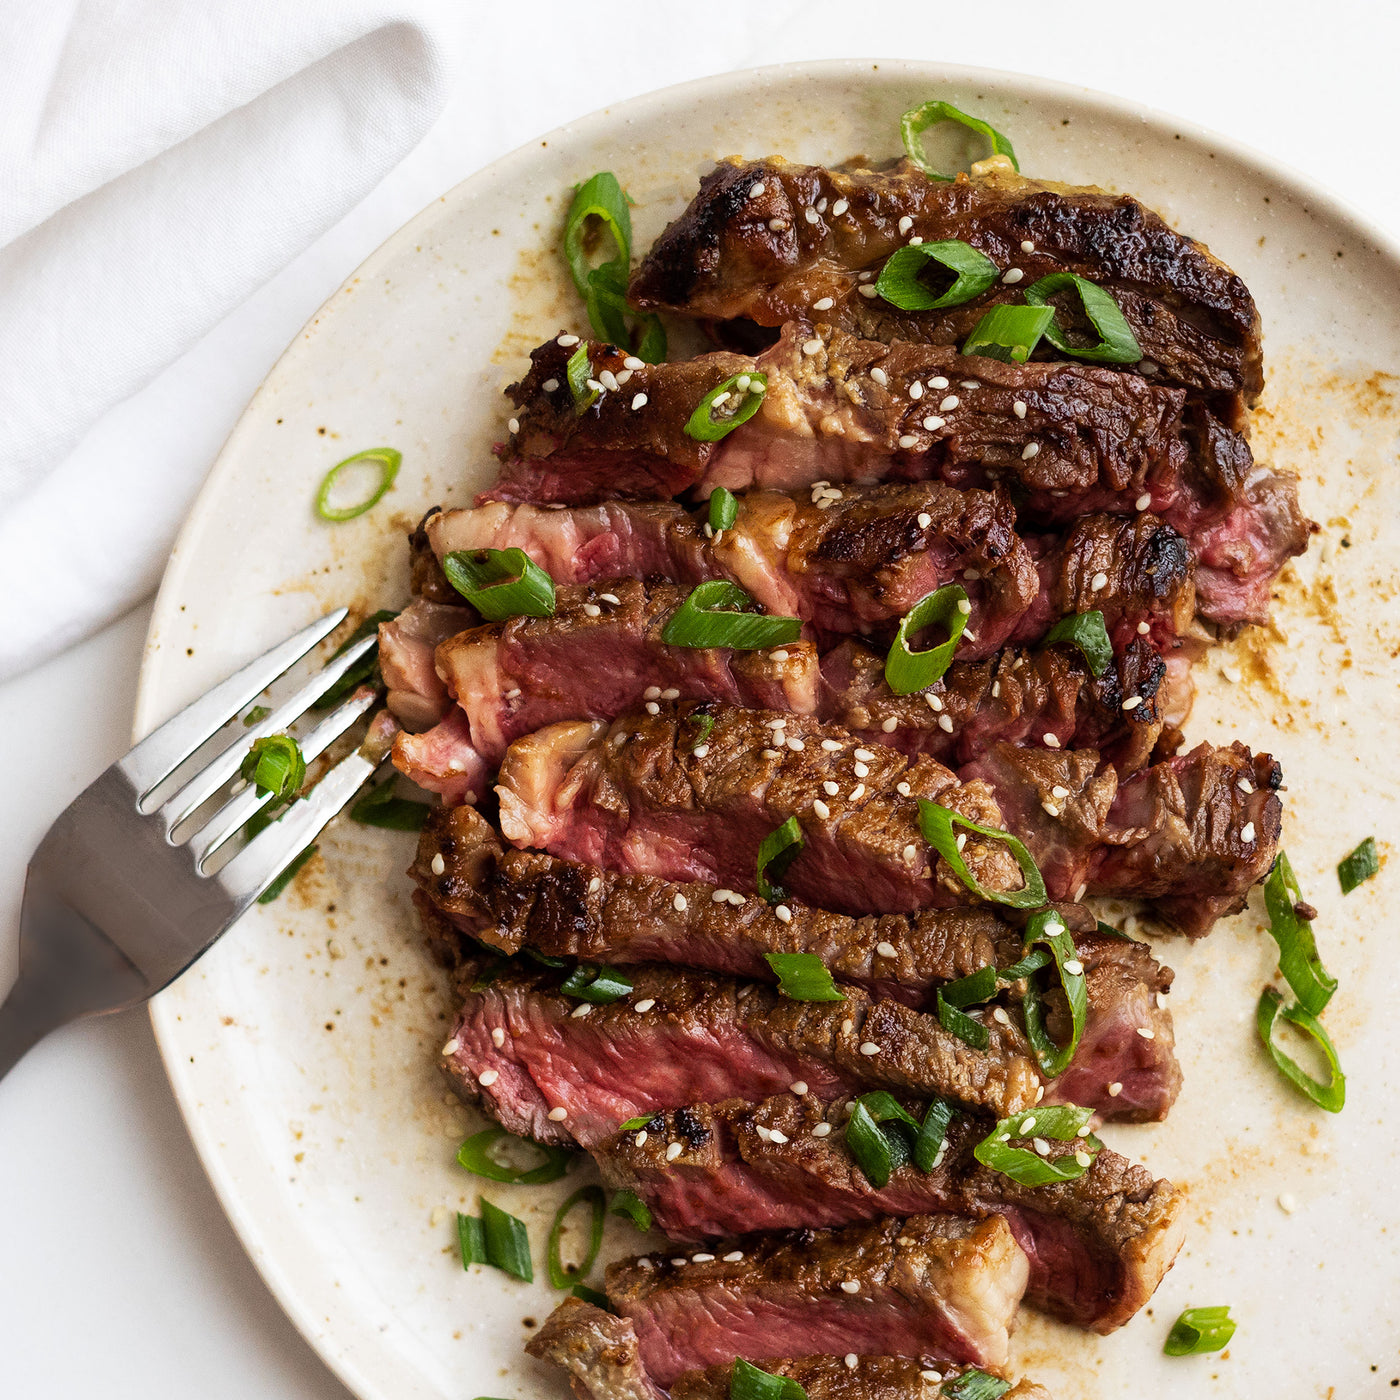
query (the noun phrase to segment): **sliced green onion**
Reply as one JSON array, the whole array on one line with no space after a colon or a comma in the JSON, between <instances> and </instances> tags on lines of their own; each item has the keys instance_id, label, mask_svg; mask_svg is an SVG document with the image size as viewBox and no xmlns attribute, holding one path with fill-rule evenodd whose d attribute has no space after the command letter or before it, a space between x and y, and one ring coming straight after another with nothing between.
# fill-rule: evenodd
<instances>
[{"instance_id":1,"label":"sliced green onion","mask_svg":"<svg viewBox=\"0 0 1400 1400\"><path fill-rule=\"evenodd\" d=\"M939 1022L944 1028L975 1049L986 1050L990 1043L990 1032L985 1026L960 1009L952 1006L946 999L940 988L936 998L936 1010Z\"/></svg>"},{"instance_id":2,"label":"sliced green onion","mask_svg":"<svg viewBox=\"0 0 1400 1400\"><path fill-rule=\"evenodd\" d=\"M489 1264L516 1278L526 1282L533 1282L533 1272L527 1228L522 1221L482 1197L479 1201L486 1256Z\"/></svg>"},{"instance_id":3,"label":"sliced green onion","mask_svg":"<svg viewBox=\"0 0 1400 1400\"><path fill-rule=\"evenodd\" d=\"M626 324L626 272L619 274L611 264L594 269L590 274L584 296L586 310L593 332L601 339L614 346L630 348L631 335Z\"/></svg>"},{"instance_id":4,"label":"sliced green onion","mask_svg":"<svg viewBox=\"0 0 1400 1400\"><path fill-rule=\"evenodd\" d=\"M1096 923L1096 931L1099 936L1119 941L1134 943L1142 941L1106 922L1099 919Z\"/></svg>"},{"instance_id":5,"label":"sliced green onion","mask_svg":"<svg viewBox=\"0 0 1400 1400\"><path fill-rule=\"evenodd\" d=\"M581 342L566 363L566 378L577 414L581 415L600 397L600 390L590 386L589 381L594 378L586 342Z\"/></svg>"},{"instance_id":6,"label":"sliced green onion","mask_svg":"<svg viewBox=\"0 0 1400 1400\"><path fill-rule=\"evenodd\" d=\"M737 498L724 487L716 487L709 499L709 523L712 529L717 532L731 528L737 519L738 507Z\"/></svg>"},{"instance_id":7,"label":"sliced green onion","mask_svg":"<svg viewBox=\"0 0 1400 1400\"><path fill-rule=\"evenodd\" d=\"M794 1380L773 1375L740 1358L736 1358L731 1371L729 1400L808 1400L804 1388Z\"/></svg>"},{"instance_id":8,"label":"sliced green onion","mask_svg":"<svg viewBox=\"0 0 1400 1400\"><path fill-rule=\"evenodd\" d=\"M458 1149L457 1162L468 1171L484 1178L506 1183L533 1185L555 1181L565 1175L576 1154L567 1148L537 1143L508 1134L505 1129L497 1126L484 1129L465 1140ZM504 1139L543 1154L543 1160L535 1166L511 1167L492 1155L492 1149Z\"/></svg>"},{"instance_id":9,"label":"sliced green onion","mask_svg":"<svg viewBox=\"0 0 1400 1400\"><path fill-rule=\"evenodd\" d=\"M1052 627L1045 637L1045 644L1067 643L1079 647L1095 679L1101 676L1113 660L1113 649L1108 636L1102 611L1096 610L1064 617Z\"/></svg>"},{"instance_id":10,"label":"sliced green onion","mask_svg":"<svg viewBox=\"0 0 1400 1400\"><path fill-rule=\"evenodd\" d=\"M305 780L306 770L305 759L296 740L285 734L276 734L254 740L242 761L239 770L242 779L254 783L259 796L271 795L276 802L295 796Z\"/></svg>"},{"instance_id":11,"label":"sliced green onion","mask_svg":"<svg viewBox=\"0 0 1400 1400\"><path fill-rule=\"evenodd\" d=\"M1256 1013L1256 1023L1259 1035L1279 1071L1316 1105L1331 1113L1340 1112L1345 1105L1345 1077L1340 1067L1336 1050L1320 1021L1299 1004L1285 1005L1280 994L1272 988L1266 988L1261 996ZM1276 1022L1279 1017L1298 1027L1315 1041L1328 1063L1330 1074L1328 1083L1317 1081L1274 1044L1273 1035Z\"/></svg>"},{"instance_id":12,"label":"sliced green onion","mask_svg":"<svg viewBox=\"0 0 1400 1400\"><path fill-rule=\"evenodd\" d=\"M409 831L420 831L431 808L426 804L395 796L396 779L392 778L367 792L353 805L349 813L351 820L358 823L386 829Z\"/></svg>"},{"instance_id":13,"label":"sliced green onion","mask_svg":"<svg viewBox=\"0 0 1400 1400\"><path fill-rule=\"evenodd\" d=\"M1011 983L1029 976L1040 969L1049 965L1052 960L1050 954L1042 948L1035 948L1016 963L998 972L998 979L1005 983Z\"/></svg>"},{"instance_id":14,"label":"sliced green onion","mask_svg":"<svg viewBox=\"0 0 1400 1400\"><path fill-rule=\"evenodd\" d=\"M245 727L251 727L263 721L271 712L270 707L261 704L253 706L243 718L242 722Z\"/></svg>"},{"instance_id":15,"label":"sliced green onion","mask_svg":"<svg viewBox=\"0 0 1400 1400\"><path fill-rule=\"evenodd\" d=\"M845 997L836 986L829 970L818 955L809 953L767 953L764 957L779 980L779 991L792 1000L829 1002L842 1001Z\"/></svg>"},{"instance_id":16,"label":"sliced green onion","mask_svg":"<svg viewBox=\"0 0 1400 1400\"><path fill-rule=\"evenodd\" d=\"M873 1186L880 1190L887 1185L892 1172L910 1160L911 1151L907 1140L895 1125L887 1128L863 1100L858 1100L844 1131L846 1146L857 1165Z\"/></svg>"},{"instance_id":17,"label":"sliced green onion","mask_svg":"<svg viewBox=\"0 0 1400 1400\"><path fill-rule=\"evenodd\" d=\"M457 1212L457 1228L460 1252L464 1271L474 1264L489 1264L481 1218Z\"/></svg>"},{"instance_id":18,"label":"sliced green onion","mask_svg":"<svg viewBox=\"0 0 1400 1400\"><path fill-rule=\"evenodd\" d=\"M884 300L903 310L930 310L960 305L978 296L996 281L998 274L996 264L970 245L958 239L902 246L887 259L876 282L876 291ZM951 285L939 295L921 280L921 275L929 270L930 261L955 274Z\"/></svg>"},{"instance_id":19,"label":"sliced green onion","mask_svg":"<svg viewBox=\"0 0 1400 1400\"><path fill-rule=\"evenodd\" d=\"M767 387L766 375L750 371L724 379L704 396L682 430L693 439L709 442L720 440L735 428L749 419L758 411ZM743 390L738 387L740 377L750 382ZM721 417L715 418L715 408L722 410Z\"/></svg>"},{"instance_id":20,"label":"sliced green onion","mask_svg":"<svg viewBox=\"0 0 1400 1400\"><path fill-rule=\"evenodd\" d=\"M365 450L345 459L331 468L322 481L316 496L315 507L317 514L328 522L342 522L360 516L377 504L393 485L402 462L402 454L393 448L380 447ZM330 496L338 476L346 468L362 462L376 466L379 471L379 482L372 494L360 503L345 507L333 507L330 503Z\"/></svg>"},{"instance_id":21,"label":"sliced green onion","mask_svg":"<svg viewBox=\"0 0 1400 1400\"><path fill-rule=\"evenodd\" d=\"M949 180L954 178L935 169L926 159L920 138L922 133L930 127L946 121L955 122L987 138L991 146L990 154L1004 155L1019 172L1019 166L1011 142L986 122L961 111L947 102L935 100L905 112L901 118L901 137L906 153L919 169L932 178L940 180Z\"/></svg>"},{"instance_id":22,"label":"sliced green onion","mask_svg":"<svg viewBox=\"0 0 1400 1400\"><path fill-rule=\"evenodd\" d=\"M1063 272L1041 278L1024 291L1026 302L1038 306L1047 306L1049 295L1072 288L1077 292L1087 318L1101 339L1097 345L1082 348L1071 345L1054 320L1045 328L1044 335L1061 352L1082 360L1097 363L1136 363L1143 358L1142 349L1113 297L1099 286L1075 274Z\"/></svg>"},{"instance_id":23,"label":"sliced green onion","mask_svg":"<svg viewBox=\"0 0 1400 1400\"><path fill-rule=\"evenodd\" d=\"M572 1296L610 1313L616 1312L606 1294L583 1284L574 1284L570 1291Z\"/></svg>"},{"instance_id":24,"label":"sliced green onion","mask_svg":"<svg viewBox=\"0 0 1400 1400\"><path fill-rule=\"evenodd\" d=\"M661 637L666 644L693 648L724 647L736 650L756 650L797 641L800 635L801 621L793 617L779 617L745 611L754 604L749 595L736 585L722 580L712 580L697 586L668 620Z\"/></svg>"},{"instance_id":25,"label":"sliced green onion","mask_svg":"<svg viewBox=\"0 0 1400 1400\"><path fill-rule=\"evenodd\" d=\"M636 355L647 363L658 364L665 360L667 352L667 335L658 315L649 314L639 320L642 333L635 350Z\"/></svg>"},{"instance_id":26,"label":"sliced green onion","mask_svg":"<svg viewBox=\"0 0 1400 1400\"><path fill-rule=\"evenodd\" d=\"M941 991L946 1002L953 1007L962 1008L986 1002L997 991L998 973L994 965L988 964L969 976L943 985Z\"/></svg>"},{"instance_id":27,"label":"sliced green onion","mask_svg":"<svg viewBox=\"0 0 1400 1400\"><path fill-rule=\"evenodd\" d=\"M268 887L257 899L259 904L268 904L276 900L284 891L296 875L318 850L318 845L314 844L304 850L270 883Z\"/></svg>"},{"instance_id":28,"label":"sliced green onion","mask_svg":"<svg viewBox=\"0 0 1400 1400\"><path fill-rule=\"evenodd\" d=\"M930 1103L913 1145L913 1157L916 1165L926 1173L932 1172L937 1166L945 1144L947 1131L954 1113L954 1106L946 1100L935 1098Z\"/></svg>"},{"instance_id":29,"label":"sliced green onion","mask_svg":"<svg viewBox=\"0 0 1400 1400\"><path fill-rule=\"evenodd\" d=\"M556 1289L570 1288L579 1275L587 1275L595 1262L601 1246L604 1229L606 1200L602 1187L597 1185L587 1185L576 1191L559 1207L548 1236L546 1256L550 1281ZM582 1262L576 1266L566 1266L562 1261L560 1249L564 1222L571 1211L580 1204L586 1204L590 1211L590 1229L588 1250Z\"/></svg>"},{"instance_id":30,"label":"sliced green onion","mask_svg":"<svg viewBox=\"0 0 1400 1400\"><path fill-rule=\"evenodd\" d=\"M1007 363L1025 363L1054 318L1053 308L1015 305L997 305L987 311L963 344L962 355L978 355Z\"/></svg>"},{"instance_id":31,"label":"sliced green onion","mask_svg":"<svg viewBox=\"0 0 1400 1400\"><path fill-rule=\"evenodd\" d=\"M926 595L902 618L885 662L885 680L894 693L902 695L925 689L944 675L952 661L954 652L967 624L970 608L965 609L968 593L960 586L952 583ZM947 632L947 640L937 646L917 652L910 650L910 638L931 625L938 625Z\"/></svg>"},{"instance_id":32,"label":"sliced green onion","mask_svg":"<svg viewBox=\"0 0 1400 1400\"><path fill-rule=\"evenodd\" d=\"M1228 1316L1228 1306L1189 1309L1184 1311L1172 1326L1163 1348L1164 1354L1172 1357L1221 1351L1228 1344L1236 1331L1236 1322Z\"/></svg>"},{"instance_id":33,"label":"sliced green onion","mask_svg":"<svg viewBox=\"0 0 1400 1400\"><path fill-rule=\"evenodd\" d=\"M805 839L794 815L764 838L759 848L756 865L756 884L759 895L769 904L780 902L787 896L785 890L775 882L784 876L805 845Z\"/></svg>"},{"instance_id":34,"label":"sliced green onion","mask_svg":"<svg viewBox=\"0 0 1400 1400\"><path fill-rule=\"evenodd\" d=\"M974 1157L982 1165L1005 1174L1021 1185L1034 1187L1076 1179L1084 1174L1103 1145L1093 1134L1080 1134L1093 1117L1093 1110L1072 1105L1048 1106L1041 1105L1001 1121L974 1149ZM1010 1140L1029 1136L1061 1141L1078 1140L1077 1152L1050 1159L1032 1150L1009 1146ZM1080 1155L1089 1159L1081 1163Z\"/></svg>"},{"instance_id":35,"label":"sliced green onion","mask_svg":"<svg viewBox=\"0 0 1400 1400\"><path fill-rule=\"evenodd\" d=\"M1379 871L1379 857L1374 837L1369 836L1336 866L1342 894L1348 894L1359 885L1374 876Z\"/></svg>"},{"instance_id":36,"label":"sliced green onion","mask_svg":"<svg viewBox=\"0 0 1400 1400\"><path fill-rule=\"evenodd\" d=\"M620 1124L618 1128L619 1132L633 1131L647 1127L655 1120L660 1119L662 1115L658 1113L639 1115Z\"/></svg>"},{"instance_id":37,"label":"sliced green onion","mask_svg":"<svg viewBox=\"0 0 1400 1400\"><path fill-rule=\"evenodd\" d=\"M377 686L381 683L378 671L378 650L377 645L347 670L315 703L313 708L320 710L332 708L339 704L363 683L371 682ZM380 610L366 617L329 659L335 660L357 641L377 632L380 624L394 619L398 614L391 610Z\"/></svg>"},{"instance_id":38,"label":"sliced green onion","mask_svg":"<svg viewBox=\"0 0 1400 1400\"><path fill-rule=\"evenodd\" d=\"M490 963L480 972L470 986L470 991L477 992L484 990L502 975L512 964L511 958L502 955Z\"/></svg>"},{"instance_id":39,"label":"sliced green onion","mask_svg":"<svg viewBox=\"0 0 1400 1400\"><path fill-rule=\"evenodd\" d=\"M694 723L696 730L695 736L689 745L689 750L693 753L704 744L715 725L715 719L713 715L706 713L697 713L693 712L687 717L690 722Z\"/></svg>"},{"instance_id":40,"label":"sliced green onion","mask_svg":"<svg viewBox=\"0 0 1400 1400\"><path fill-rule=\"evenodd\" d=\"M1052 955L1070 1011L1072 1028L1069 1040L1062 1046L1057 1046L1047 1030L1043 995L1034 981L1028 985L1023 1007L1027 1035L1043 1075L1047 1078L1057 1078L1070 1064L1082 1038L1087 1014L1087 981L1071 935L1059 915L1053 910L1046 910L1032 916L1028 923L1025 936L1025 945L1043 944Z\"/></svg>"},{"instance_id":41,"label":"sliced green onion","mask_svg":"<svg viewBox=\"0 0 1400 1400\"><path fill-rule=\"evenodd\" d=\"M487 549L449 552L443 560L444 573L454 588L488 621L500 621L517 616L545 617L554 615L556 603L553 579L520 548L505 549Z\"/></svg>"},{"instance_id":42,"label":"sliced green onion","mask_svg":"<svg viewBox=\"0 0 1400 1400\"><path fill-rule=\"evenodd\" d=\"M523 950L526 955L536 962L544 966L555 969L561 969L569 966L569 959L547 955L527 945Z\"/></svg>"},{"instance_id":43,"label":"sliced green onion","mask_svg":"<svg viewBox=\"0 0 1400 1400\"><path fill-rule=\"evenodd\" d=\"M559 987L560 993L584 1002L602 1005L618 1001L633 990L634 983L630 977L614 968L589 964L579 964Z\"/></svg>"},{"instance_id":44,"label":"sliced green onion","mask_svg":"<svg viewBox=\"0 0 1400 1400\"><path fill-rule=\"evenodd\" d=\"M609 1208L611 1214L624 1217L631 1220L638 1230L645 1232L652 1228L652 1214L644 1202L633 1192L623 1188L613 1195ZM641 1127L646 1120L640 1120L636 1126Z\"/></svg>"},{"instance_id":45,"label":"sliced green onion","mask_svg":"<svg viewBox=\"0 0 1400 1400\"><path fill-rule=\"evenodd\" d=\"M974 1368L940 1386L939 1394L947 1400L999 1400L1010 1388L1010 1382Z\"/></svg>"},{"instance_id":46,"label":"sliced green onion","mask_svg":"<svg viewBox=\"0 0 1400 1400\"><path fill-rule=\"evenodd\" d=\"M564 249L575 285L581 295L587 295L590 277L596 269L591 265L584 248L585 233L589 219L598 219L615 244L615 256L600 266L618 268L624 283L630 266L631 229L629 202L613 172L601 171L577 187L567 216L564 239Z\"/></svg>"},{"instance_id":47,"label":"sliced green onion","mask_svg":"<svg viewBox=\"0 0 1400 1400\"><path fill-rule=\"evenodd\" d=\"M919 804L921 830L926 840L948 862L965 886L981 897L1011 907L1023 909L1036 908L1047 903L1047 892L1042 875L1023 843L1009 832L979 824L956 812L920 797ZM1008 892L987 890L972 875L958 850L953 830L954 822L974 833L1006 843L1018 862L1024 881L1023 889Z\"/></svg>"},{"instance_id":48,"label":"sliced green onion","mask_svg":"<svg viewBox=\"0 0 1400 1400\"><path fill-rule=\"evenodd\" d=\"M1338 984L1321 963L1311 923L1298 917L1295 906L1298 895L1298 883L1285 853L1280 850L1264 884L1264 893L1271 934L1278 943L1280 971L1302 1007L1315 1016L1321 1013L1336 990Z\"/></svg>"}]
</instances>

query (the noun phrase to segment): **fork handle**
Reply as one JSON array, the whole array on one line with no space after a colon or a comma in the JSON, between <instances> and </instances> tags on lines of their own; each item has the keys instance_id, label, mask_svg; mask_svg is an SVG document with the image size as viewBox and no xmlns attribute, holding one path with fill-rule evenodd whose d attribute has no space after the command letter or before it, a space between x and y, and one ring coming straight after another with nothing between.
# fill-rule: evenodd
<instances>
[{"instance_id":1,"label":"fork handle","mask_svg":"<svg viewBox=\"0 0 1400 1400\"><path fill-rule=\"evenodd\" d=\"M34 1045L61 1022L53 1022L37 1014L44 1001L32 995L24 985L25 978L21 977L16 983L4 1003L0 1003L0 1080L4 1077Z\"/></svg>"}]
</instances>

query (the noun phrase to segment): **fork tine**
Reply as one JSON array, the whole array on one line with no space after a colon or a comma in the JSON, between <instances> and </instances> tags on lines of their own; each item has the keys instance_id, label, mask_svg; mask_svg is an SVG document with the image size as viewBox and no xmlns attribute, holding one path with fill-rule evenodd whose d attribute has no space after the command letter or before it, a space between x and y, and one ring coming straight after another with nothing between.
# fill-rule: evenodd
<instances>
[{"instance_id":1,"label":"fork tine","mask_svg":"<svg viewBox=\"0 0 1400 1400\"><path fill-rule=\"evenodd\" d=\"M140 802L239 711L331 633L348 615L348 608L334 610L259 656L152 732L133 749L118 765L136 788Z\"/></svg>"},{"instance_id":2,"label":"fork tine","mask_svg":"<svg viewBox=\"0 0 1400 1400\"><path fill-rule=\"evenodd\" d=\"M236 776L250 745L259 739L285 730L298 719L352 667L377 645L377 635L372 634L354 643L339 657L314 675L271 714L218 754L159 809L167 837L217 791Z\"/></svg>"},{"instance_id":3,"label":"fork tine","mask_svg":"<svg viewBox=\"0 0 1400 1400\"><path fill-rule=\"evenodd\" d=\"M189 843L197 869L203 874L206 861L244 826L251 817L269 802L271 794L258 795L256 788L251 785L218 810ZM364 686L317 726L301 743L302 752L308 762L316 758L344 733L374 704L377 694L373 687Z\"/></svg>"},{"instance_id":4,"label":"fork tine","mask_svg":"<svg viewBox=\"0 0 1400 1400\"><path fill-rule=\"evenodd\" d=\"M267 828L237 854L213 877L233 899L241 912L257 898L296 856L308 847L378 766L383 756L365 750L364 746L332 767L303 801L298 802L280 819Z\"/></svg>"}]
</instances>

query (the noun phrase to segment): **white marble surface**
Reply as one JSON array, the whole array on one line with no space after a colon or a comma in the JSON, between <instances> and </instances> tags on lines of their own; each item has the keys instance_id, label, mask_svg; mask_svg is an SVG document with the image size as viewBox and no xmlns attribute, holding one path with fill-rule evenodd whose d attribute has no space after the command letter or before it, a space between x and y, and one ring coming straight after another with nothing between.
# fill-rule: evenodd
<instances>
[{"instance_id":1,"label":"white marble surface","mask_svg":"<svg viewBox=\"0 0 1400 1400\"><path fill-rule=\"evenodd\" d=\"M1361 0L1336 0L1322 12L1291 0L1270 5L1190 0L1165 11L1094 4L1054 9L1020 0L958 13L900 1L852 9L833 0L740 5L723 0L698 10L664 3L613 23L575 6L535 6L526 25L509 6L483 12L467 81L428 140L365 203L139 396L107 415L82 450L106 455L138 492L142 453L174 453L209 461L266 367L319 303L381 238L476 165L600 103L724 68L791 59L886 53L1016 69L1127 95L1223 131L1307 172L1392 230L1400 227L1400 190L1393 177L1399 99L1393 77L1400 11ZM288 1400L328 1400L346 1395L278 1311L221 1215L174 1109L146 1019L136 1014L68 1028L37 1049L0 1088L0 1396L22 1400L275 1396ZM0 688L0 731L10 739L8 799L0 811L0 987L9 982L24 861L52 816L125 745L147 611L144 607L39 670Z\"/></svg>"}]
</instances>

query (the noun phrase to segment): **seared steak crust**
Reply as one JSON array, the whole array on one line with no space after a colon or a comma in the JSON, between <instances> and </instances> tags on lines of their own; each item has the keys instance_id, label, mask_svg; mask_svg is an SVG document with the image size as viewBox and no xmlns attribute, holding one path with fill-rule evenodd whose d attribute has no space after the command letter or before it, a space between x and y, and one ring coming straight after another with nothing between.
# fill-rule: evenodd
<instances>
[{"instance_id":1,"label":"seared steak crust","mask_svg":"<svg viewBox=\"0 0 1400 1400\"><path fill-rule=\"evenodd\" d=\"M556 992L561 975L550 969L508 967L486 981L489 959L467 959L459 970L464 1000L443 1059L465 1095L475 1098L510 1131L545 1141L591 1145L612 1135L619 1123L647 1113L740 1095L768 1095L800 1080L829 1096L880 1087L949 1098L1000 1117L1033 1104L1040 1078L1017 1030L993 1024L988 1051L978 1051L942 1028L937 1019L849 986L842 1002L802 1002L783 998L770 986L647 964L632 969L633 991L622 1001L594 1007ZM419 893L419 908L431 921L433 912Z\"/></svg>"},{"instance_id":2,"label":"seared steak crust","mask_svg":"<svg viewBox=\"0 0 1400 1400\"><path fill-rule=\"evenodd\" d=\"M774 1374L792 1379L802 1386L809 1400L925 1400L934 1400L941 1384L947 1384L962 1376L967 1368L956 1366L929 1367L930 1358L860 1355L853 1367L844 1355L827 1354L794 1359L767 1360L764 1368ZM729 1367L719 1366L683 1373L671 1387L671 1400L729 1400L730 1371ZM1032 1381L1022 1380L1005 1393L1004 1400L1051 1400L1047 1392Z\"/></svg>"},{"instance_id":3,"label":"seared steak crust","mask_svg":"<svg viewBox=\"0 0 1400 1400\"><path fill-rule=\"evenodd\" d=\"M1263 388L1259 317L1245 283L1199 244L1176 232L1131 197L1035 182L1006 171L975 179L931 180L906 159L883 171L802 166L774 157L758 161L726 160L705 178L690 206L660 237L633 277L628 296L635 305L720 321L743 317L771 327L805 316L815 300L830 296L836 304L822 318L868 339L960 344L991 304L1021 300L1020 288L1002 284L968 304L935 312L906 312L856 294L861 270L872 271L914 234L929 242L954 238L970 243L1002 269L1020 268L1026 285L1050 273L1069 271L1085 277L1111 292L1161 380L1220 396L1254 399Z\"/></svg>"},{"instance_id":4,"label":"seared steak crust","mask_svg":"<svg viewBox=\"0 0 1400 1400\"><path fill-rule=\"evenodd\" d=\"M731 1362L736 1355L759 1363L784 1351L827 1352L844 1345L854 1352L914 1356L998 1367L1007 1362L1008 1328L1027 1283L1028 1264L1003 1218L993 1216L978 1222L947 1215L915 1215L906 1219L856 1223L847 1227L757 1237L746 1242L740 1259L654 1255L612 1263L606 1271L606 1292L615 1309L634 1323L646 1372L661 1385L670 1385L682 1371Z\"/></svg>"},{"instance_id":5,"label":"seared steak crust","mask_svg":"<svg viewBox=\"0 0 1400 1400\"><path fill-rule=\"evenodd\" d=\"M553 1362L568 1371L576 1400L665 1400L665 1393L650 1380L640 1359L636 1333L630 1321L576 1298L566 1298L525 1345L525 1351L532 1357Z\"/></svg>"},{"instance_id":6,"label":"seared steak crust","mask_svg":"<svg viewBox=\"0 0 1400 1400\"><path fill-rule=\"evenodd\" d=\"M850 1113L844 1102L824 1103L814 1095L781 1094L757 1104L734 1100L724 1104L691 1106L662 1117L640 1147L632 1134L620 1134L593 1149L608 1188L633 1190L649 1205L658 1226L675 1240L704 1241L806 1226L814 1228L923 1212L946 1212L975 1218L1002 1215L1031 1262L1026 1302L1069 1322L1106 1334L1125 1323L1147 1302L1176 1256L1184 1229L1184 1199L1171 1184L1105 1148L1081 1177L1046 1187L1026 1187L977 1163L972 1151L988 1131L989 1123L958 1117L950 1126L944 1155L931 1173L909 1163L895 1170L884 1188L873 1187L845 1146L844 1129ZM1074 1143L1051 1143L1051 1159L1076 1151Z\"/></svg>"}]
</instances>

